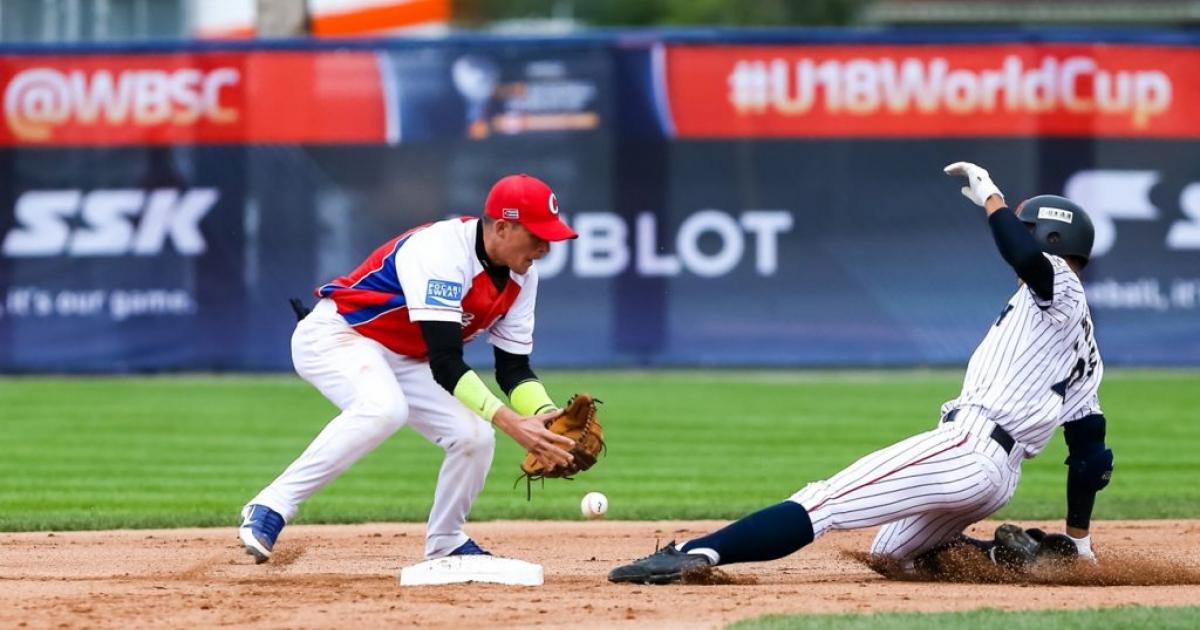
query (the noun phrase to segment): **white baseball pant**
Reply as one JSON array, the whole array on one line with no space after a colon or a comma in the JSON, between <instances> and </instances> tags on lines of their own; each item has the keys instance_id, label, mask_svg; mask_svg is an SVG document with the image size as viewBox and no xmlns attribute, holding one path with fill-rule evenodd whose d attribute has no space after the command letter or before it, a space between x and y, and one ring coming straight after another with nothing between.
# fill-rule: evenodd
<instances>
[{"instance_id":1,"label":"white baseball pant","mask_svg":"<svg viewBox=\"0 0 1200 630\"><path fill-rule=\"evenodd\" d=\"M468 540L463 528L468 514L484 484L494 456L495 436L493 428L434 381L428 362L394 353L377 342L359 334L339 315L333 302L324 298L297 326L291 341L295 370L341 410L295 462L250 502L276 510L289 522L302 502L333 480L406 424L445 451L428 522L425 554L428 559L444 556Z\"/></svg>"}]
</instances>

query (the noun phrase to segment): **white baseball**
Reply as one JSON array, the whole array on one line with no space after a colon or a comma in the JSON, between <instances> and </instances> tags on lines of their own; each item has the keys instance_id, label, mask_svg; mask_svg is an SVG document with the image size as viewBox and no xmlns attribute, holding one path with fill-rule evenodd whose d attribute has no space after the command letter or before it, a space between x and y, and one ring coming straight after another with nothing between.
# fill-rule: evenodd
<instances>
[{"instance_id":1,"label":"white baseball","mask_svg":"<svg viewBox=\"0 0 1200 630\"><path fill-rule=\"evenodd\" d=\"M593 492L586 493L581 502L581 511L583 516L589 519L596 519L603 518L607 511L609 504L607 497L602 492Z\"/></svg>"}]
</instances>

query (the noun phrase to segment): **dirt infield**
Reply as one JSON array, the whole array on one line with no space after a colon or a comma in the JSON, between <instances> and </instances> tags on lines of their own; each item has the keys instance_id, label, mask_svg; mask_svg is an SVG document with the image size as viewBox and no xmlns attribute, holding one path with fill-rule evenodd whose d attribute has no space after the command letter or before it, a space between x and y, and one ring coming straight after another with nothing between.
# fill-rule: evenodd
<instances>
[{"instance_id":1,"label":"dirt infield","mask_svg":"<svg viewBox=\"0 0 1200 630\"><path fill-rule=\"evenodd\" d=\"M874 530L830 534L802 552L773 563L724 567L736 584L649 587L609 584L604 576L613 567L654 551L655 541L683 540L725 524L717 522L499 522L470 524L471 535L494 552L544 564L547 584L537 589L478 584L399 588L398 569L421 560L423 524L288 527L271 563L258 566L236 545L234 528L218 529L2 534L0 542L0 628L111 629L131 630L168 627L286 629L407 627L500 630L564 625L553 615L566 610L571 626L582 629L621 628L717 628L734 621L769 613L866 613L886 611L943 611L989 607L1013 610L1133 605L1200 605L1200 587L1188 585L1082 587L1009 584L946 584L884 580L851 556L868 547ZM1163 566L1168 576L1200 577L1200 521L1097 522L1093 534L1102 557L1138 558L1147 567ZM987 523L972 532L989 536L996 523ZM1025 523L1056 529L1054 523Z\"/></svg>"}]
</instances>

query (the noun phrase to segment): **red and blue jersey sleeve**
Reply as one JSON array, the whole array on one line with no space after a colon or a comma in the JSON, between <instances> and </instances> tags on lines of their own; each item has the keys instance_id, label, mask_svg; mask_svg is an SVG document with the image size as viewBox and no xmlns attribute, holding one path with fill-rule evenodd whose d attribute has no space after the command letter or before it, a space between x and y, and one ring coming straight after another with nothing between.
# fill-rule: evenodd
<instances>
[{"instance_id":1,"label":"red and blue jersey sleeve","mask_svg":"<svg viewBox=\"0 0 1200 630\"><path fill-rule=\"evenodd\" d=\"M316 290L317 296L333 299L337 305L339 313L352 325L358 325L372 320L390 311L403 308L407 305L406 298L399 282L397 271L397 253L417 230L413 230L386 243L377 249L357 268L349 275L338 278Z\"/></svg>"},{"instance_id":2,"label":"red and blue jersey sleeve","mask_svg":"<svg viewBox=\"0 0 1200 630\"><path fill-rule=\"evenodd\" d=\"M431 249L427 232L430 226L421 226L393 239L377 249L353 272L317 289L317 295L333 300L344 319L360 333L379 342L394 352L416 357L426 356L427 352L420 329L410 316L415 302L427 300L426 291L416 291L414 276L424 267L422 250ZM461 313L450 308L444 318L448 321L460 321ZM434 258L433 264L447 255L443 254Z\"/></svg>"},{"instance_id":3,"label":"red and blue jersey sleeve","mask_svg":"<svg viewBox=\"0 0 1200 630\"><path fill-rule=\"evenodd\" d=\"M533 305L536 288L536 275L514 276L501 291L496 288L476 257L474 239L475 227L473 222L451 220L417 228L383 245L352 273L319 288L317 294L336 303L338 312L359 333L377 341L393 352L423 359L428 354L418 321L445 321L462 324L465 343L486 330L494 345L515 354L527 354L532 350Z\"/></svg>"}]
</instances>

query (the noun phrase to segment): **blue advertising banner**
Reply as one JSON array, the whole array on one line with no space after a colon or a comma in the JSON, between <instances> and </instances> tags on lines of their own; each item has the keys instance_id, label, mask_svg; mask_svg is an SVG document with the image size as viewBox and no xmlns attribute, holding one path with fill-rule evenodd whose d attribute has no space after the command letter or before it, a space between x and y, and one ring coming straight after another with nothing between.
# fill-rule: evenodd
<instances>
[{"instance_id":1,"label":"blue advertising banner","mask_svg":"<svg viewBox=\"0 0 1200 630\"><path fill-rule=\"evenodd\" d=\"M1199 163L1200 147L1154 141L992 140L894 141L691 141L672 148L670 204L659 221L673 231L678 262L655 263L647 255L642 273L671 268L669 334L661 357L671 364L867 364L956 363L968 357L1015 288L1015 275L998 254L981 210L958 196L957 184L940 174L941 165L966 157L986 165L1013 202L1041 193L1064 194L1089 208L1098 232L1092 262L1083 272L1101 346L1111 364L1193 365L1200 353L1196 284L1200 277L1200 249L1192 189L1198 174L1178 165ZM696 225L708 226L695 240Z\"/></svg>"},{"instance_id":2,"label":"blue advertising banner","mask_svg":"<svg viewBox=\"0 0 1200 630\"><path fill-rule=\"evenodd\" d=\"M57 149L0 152L0 197L9 211L4 215L0 273L4 289L0 325L4 366L10 370L66 370L109 371L236 366L247 330L242 324L246 315L245 250L242 209L245 193L244 148L235 147L196 151L159 147L84 151Z\"/></svg>"},{"instance_id":3,"label":"blue advertising banner","mask_svg":"<svg viewBox=\"0 0 1200 630\"><path fill-rule=\"evenodd\" d=\"M298 60L276 52L270 63L306 64L329 124L309 135L307 123L282 116L263 132L242 100L265 88L249 80L253 66L228 52L208 64L222 81L207 127L190 144L181 102L154 121L157 136L129 144L103 139L138 137L133 117L97 136L90 127L118 119L93 114L100 98L89 76L127 77L130 91L152 78L153 58L122 74L105 68L102 54L77 72L57 58L59 83L79 89L68 127L53 127L54 113L25 95L21 142L0 146L0 370L7 373L290 369L291 297L314 302L313 289L352 270L377 246L411 227L450 216L479 214L491 183L509 173L528 172L550 183L579 240L556 244L539 266L541 276L534 355L535 366L893 366L964 363L1016 287L1014 274L997 253L983 215L940 170L946 163L966 159L985 165L1012 202L1040 193L1064 194L1088 209L1097 228L1095 255L1083 275L1106 362L1113 365L1200 365L1200 146L1169 96L1183 94L1185 75L1139 66L1127 72L1147 78L1155 120L1184 126L1179 139L1156 127L1143 138L1122 113L1117 137L1032 133L1024 126L1003 135L939 133L898 137L904 123L873 110L872 134L813 134L787 110L787 95L767 90L773 110L687 102L688 94L720 95L727 77L697 62L716 54L739 77L757 69L739 50L692 39L680 58L694 72L672 74L666 43L598 38L547 43L455 40L361 51L336 63L362 76L374 67L379 93L357 90L342 100L320 50ZM770 52L790 51L795 68L842 68L774 40ZM336 116L346 102L358 118L341 141ZM490 364L490 346L476 341L467 358L481 368ZM81 144L54 143L32 134L30 121ZM186 59L173 58L163 77L187 76ZM973 48L975 65L990 73L991 52ZM32 55L13 76L41 76ZM1072 130L1081 124L1064 109L1053 124ZM245 130L244 141L229 141L228 120ZM1126 64L1152 64L1161 47ZM821 114L845 126L846 112L830 110ZM711 116L768 116L760 123ZM759 89L739 83L731 98ZM689 82L717 82L694 92Z\"/></svg>"},{"instance_id":4,"label":"blue advertising banner","mask_svg":"<svg viewBox=\"0 0 1200 630\"><path fill-rule=\"evenodd\" d=\"M612 51L606 43L587 44L550 42L542 46L498 45L486 46L451 45L380 52L381 71L389 116L388 143L452 141L466 139L482 140L494 136L516 136L609 131L613 96L611 84Z\"/></svg>"}]
</instances>

